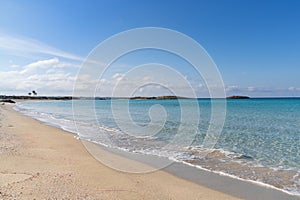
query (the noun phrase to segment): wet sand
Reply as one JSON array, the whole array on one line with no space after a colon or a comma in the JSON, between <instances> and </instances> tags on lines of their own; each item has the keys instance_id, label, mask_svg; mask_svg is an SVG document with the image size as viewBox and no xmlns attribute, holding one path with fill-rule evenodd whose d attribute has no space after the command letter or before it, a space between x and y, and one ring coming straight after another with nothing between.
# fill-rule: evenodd
<instances>
[{"instance_id":1,"label":"wet sand","mask_svg":"<svg viewBox=\"0 0 300 200\"><path fill-rule=\"evenodd\" d=\"M12 105L0 105L0 199L237 199L237 198L196 183L183 179L161 170L145 174L133 174L116 171L102 164L90 155L80 141L74 138L74 135L56 128L44 125L35 120L20 114L12 109Z\"/></svg>"}]
</instances>

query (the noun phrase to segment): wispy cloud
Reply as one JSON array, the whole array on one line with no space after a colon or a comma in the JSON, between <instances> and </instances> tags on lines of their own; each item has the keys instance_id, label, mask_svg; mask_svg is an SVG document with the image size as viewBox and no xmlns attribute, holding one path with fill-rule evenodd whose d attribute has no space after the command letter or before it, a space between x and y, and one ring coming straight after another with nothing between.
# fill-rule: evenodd
<instances>
[{"instance_id":1,"label":"wispy cloud","mask_svg":"<svg viewBox=\"0 0 300 200\"><path fill-rule=\"evenodd\" d=\"M22 38L18 37L14 37L2 34L1 36L0 34L0 49L14 53L18 53L23 52L27 53L30 52L30 53L43 54L60 57L62 58L71 59L69 60L83 61L84 59L83 57L66 52L50 46L39 41L33 39L27 38L22 37Z\"/></svg>"},{"instance_id":2,"label":"wispy cloud","mask_svg":"<svg viewBox=\"0 0 300 200\"><path fill-rule=\"evenodd\" d=\"M289 96L300 96L300 88L298 87L280 87L275 88L273 87L256 87L252 86L244 87L233 85L229 86L226 86L226 90L227 96L236 95L245 95L255 97L264 97Z\"/></svg>"},{"instance_id":3,"label":"wispy cloud","mask_svg":"<svg viewBox=\"0 0 300 200\"><path fill-rule=\"evenodd\" d=\"M29 64L25 66L23 70L19 73L23 74L30 73L30 72L34 72L36 69L41 68L47 68L54 65L58 64L59 62L58 58L51 58L53 59L43 60L37 61Z\"/></svg>"},{"instance_id":4,"label":"wispy cloud","mask_svg":"<svg viewBox=\"0 0 300 200\"><path fill-rule=\"evenodd\" d=\"M121 97L130 96L152 96L173 95L190 97L194 97L194 93L200 96L203 94L207 95L207 89L205 86L197 84L192 84L187 81L186 77L180 76L175 76L173 72L173 74L169 74L169 78L165 78L166 70L165 72L165 68L162 72L153 70L151 73L146 72L148 71L138 70L135 74L132 70L132 73L116 73L109 77L103 78L99 80L97 85L97 89L90 92L95 92L96 96L114 96ZM86 84L86 79L81 85L87 87L82 91L87 91L90 87L90 85Z\"/></svg>"},{"instance_id":5,"label":"wispy cloud","mask_svg":"<svg viewBox=\"0 0 300 200\"><path fill-rule=\"evenodd\" d=\"M288 90L291 91L300 91L300 88L298 87L289 87Z\"/></svg>"},{"instance_id":6,"label":"wispy cloud","mask_svg":"<svg viewBox=\"0 0 300 200\"><path fill-rule=\"evenodd\" d=\"M18 68L20 66L16 64L13 64L8 67L10 68Z\"/></svg>"},{"instance_id":7,"label":"wispy cloud","mask_svg":"<svg viewBox=\"0 0 300 200\"><path fill-rule=\"evenodd\" d=\"M228 85L230 86L226 86L225 89L226 92L235 92L240 91L240 90L239 86L233 85Z\"/></svg>"}]
</instances>

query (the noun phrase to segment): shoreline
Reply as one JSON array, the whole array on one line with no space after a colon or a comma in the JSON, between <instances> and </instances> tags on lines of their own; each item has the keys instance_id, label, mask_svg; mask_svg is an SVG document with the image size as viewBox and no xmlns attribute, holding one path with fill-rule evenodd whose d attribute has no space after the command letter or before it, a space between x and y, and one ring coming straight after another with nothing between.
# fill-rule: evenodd
<instances>
[{"instance_id":1,"label":"shoreline","mask_svg":"<svg viewBox=\"0 0 300 200\"><path fill-rule=\"evenodd\" d=\"M253 179L243 176L244 171L252 170L254 175L260 173L259 169L264 172L260 174L263 179L266 173L277 173L277 170L271 167L269 172L263 171L264 169L259 164L258 168L257 165L249 166L251 168L244 167L244 164L237 167L238 163L231 163L232 167L237 170L230 172L225 170L228 170L228 166L224 165L223 164L224 168L210 168L205 161L198 164L194 162L190 162L187 160L179 160L175 158L168 158L153 154L137 153L129 153L127 149L119 148L112 148L101 142L97 140L86 139L84 140L81 138L82 144L85 141L91 142L98 147L94 147L98 149L100 148L105 149L105 152L110 152L114 155L119 155L124 158L128 158L132 161L142 161L139 164L135 163L138 166L141 163L147 164L149 166L153 166L152 168L143 166L144 170L141 171L153 171L153 168L157 168L161 169L163 167L161 165L165 166L169 165L172 161L182 164L187 169L182 168L183 173L191 167L197 168L200 171L204 171L226 177L244 182L250 183L263 188L268 188L272 191L281 192L277 194L286 200L292 197L296 197L300 198L299 192L296 190L287 190L290 188L283 187L275 182L268 183L268 180L272 180L273 174L268 177L267 181L263 182L260 178ZM80 137L78 137L75 129L70 128L70 126L63 126L56 122L50 122L39 116L30 114L14 107L14 109L20 112L24 115L28 116L35 119L43 124L53 126L59 129L65 130L79 139ZM129 172L138 173L136 172L142 170L134 166L127 164L133 162L126 162L126 165L122 164L116 167L120 169ZM232 194L237 194L238 197L247 197L244 192L239 192L234 190L229 193ZM213 185L207 185L208 187L213 188L226 193L226 189L220 188L214 188ZM111 162L111 158L104 158L104 164ZM206 182L199 182L196 180L190 180L204 186ZM114 168L114 164L121 162L117 160L111 164L108 165ZM219 151L223 153L222 149L215 149L214 152ZM103 163L102 157L96 159ZM127 166L127 165L131 166L126 169L121 166ZM286 175L292 177L288 170ZM280 179L281 175L279 171L278 179ZM239 190L248 190L245 187ZM95 157L94 152L89 152ZM281 181L284 187L285 182ZM284 197L280 193L286 194ZM177 175L176 172L172 174ZM254 189L253 192L258 191ZM202 162L199 159L198 162ZM225 152L225 154L229 152Z\"/></svg>"},{"instance_id":2,"label":"shoreline","mask_svg":"<svg viewBox=\"0 0 300 200\"><path fill-rule=\"evenodd\" d=\"M265 183L251 180L243 179L234 175L229 174L221 172L213 171L185 162L181 162L175 161L169 165L163 168L162 170L170 173L171 174L184 179L209 188L218 191L243 199L248 199L283 200L295 200L300 199L300 196L298 195L291 194L284 190ZM154 164L149 164L149 160L142 157L137 156L133 156L121 150L109 148L97 143L89 141L83 140L88 145L96 146L97 150L89 153L94 154L100 148L102 153L104 151L107 153L115 155L122 155L134 162L137 161L142 164L147 163L151 170ZM159 163L156 159L160 160L160 163L167 162L168 162L166 158L158 157L155 159L149 159L155 162ZM96 160L102 160L103 158L101 155L101 158ZM144 155L142 156L146 157L149 155ZM119 159L115 161L121 162ZM150 169L147 166L145 169Z\"/></svg>"},{"instance_id":3,"label":"shoreline","mask_svg":"<svg viewBox=\"0 0 300 200\"><path fill-rule=\"evenodd\" d=\"M145 174L145 176L150 176L156 173L166 173L168 178L169 176L180 177L180 181L188 181L191 185L195 184L199 187L205 187L205 190L202 188L198 191L184 191L190 193L196 193L190 199L200 199L197 195L201 194L201 198L206 199L235 199L235 197L246 199L255 199L259 198L270 199L300 199L296 196L292 196L285 193L277 189L262 186L247 180L240 180L226 175L218 174L215 172L211 172L208 170L196 168L195 166L188 166L187 164L179 163L173 163L173 164L163 169L163 171L159 170L158 172L152 172L149 174ZM10 111L17 112L14 114L21 115L26 118L29 118L42 126L48 126L43 123L22 114L16 111L10 106ZM108 158L117 157L116 152L112 152L105 148L97 146L102 149L102 152L110 153ZM64 132L72 136L72 139L74 139L74 133L67 132L55 127L51 127L58 130L56 131L60 132ZM218 197L213 195L219 195L219 190L224 197L218 196ZM129 174L129 176L136 176L133 174ZM163 182L166 180L161 180L158 182ZM100 165L104 165L103 164L98 161ZM229 194L233 196L227 196L226 194ZM91 155L87 155L94 159ZM138 175L144 176L142 173ZM177 199L177 196L174 197Z\"/></svg>"},{"instance_id":4,"label":"shoreline","mask_svg":"<svg viewBox=\"0 0 300 200\"><path fill-rule=\"evenodd\" d=\"M1 125L0 130L1 138L0 155L0 159L5 161L0 163L0 197L3 199L34 199L32 198L82 199L172 199L239 199L237 198L211 189L183 179L161 170L146 174L130 174L117 171L105 166L91 156L84 147L79 140L75 139L73 135L65 131L53 127L47 126L29 117L23 115L14 110L12 105L5 105L0 106L0 121Z\"/></svg>"}]
</instances>

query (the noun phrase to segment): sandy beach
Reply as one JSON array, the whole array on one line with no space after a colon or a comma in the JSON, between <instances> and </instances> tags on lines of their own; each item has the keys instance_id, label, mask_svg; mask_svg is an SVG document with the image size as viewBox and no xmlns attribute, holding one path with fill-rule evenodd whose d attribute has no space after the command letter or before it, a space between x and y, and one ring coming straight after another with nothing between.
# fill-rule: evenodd
<instances>
[{"instance_id":1,"label":"sandy beach","mask_svg":"<svg viewBox=\"0 0 300 200\"><path fill-rule=\"evenodd\" d=\"M152 173L144 174L132 174L119 172L105 166L91 156L79 140L75 139L74 135L56 128L44 125L35 120L28 117L24 116L13 110L12 105L5 104L0 106L0 157L1 161L0 168L0 195L1 199L238 199L236 198L189 181L177 177L161 170Z\"/></svg>"},{"instance_id":2,"label":"sandy beach","mask_svg":"<svg viewBox=\"0 0 300 200\"><path fill-rule=\"evenodd\" d=\"M229 200L234 199L257 200L300 200L300 38L300 1L233 1L192 0L188 1L123 1L117 0L101 1L50 1L0 0L0 200L86 200L118 199L139 200Z\"/></svg>"}]
</instances>

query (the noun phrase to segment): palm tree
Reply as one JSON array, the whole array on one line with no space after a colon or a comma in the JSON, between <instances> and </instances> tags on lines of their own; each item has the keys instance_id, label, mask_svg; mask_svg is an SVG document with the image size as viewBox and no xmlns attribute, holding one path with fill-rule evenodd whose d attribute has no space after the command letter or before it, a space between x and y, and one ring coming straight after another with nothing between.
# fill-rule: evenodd
<instances>
[{"instance_id":1,"label":"palm tree","mask_svg":"<svg viewBox=\"0 0 300 200\"><path fill-rule=\"evenodd\" d=\"M33 95L37 96L37 93L34 89L32 92Z\"/></svg>"},{"instance_id":2,"label":"palm tree","mask_svg":"<svg viewBox=\"0 0 300 200\"><path fill-rule=\"evenodd\" d=\"M31 96L31 92L29 92L28 95Z\"/></svg>"}]
</instances>

